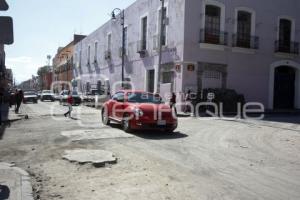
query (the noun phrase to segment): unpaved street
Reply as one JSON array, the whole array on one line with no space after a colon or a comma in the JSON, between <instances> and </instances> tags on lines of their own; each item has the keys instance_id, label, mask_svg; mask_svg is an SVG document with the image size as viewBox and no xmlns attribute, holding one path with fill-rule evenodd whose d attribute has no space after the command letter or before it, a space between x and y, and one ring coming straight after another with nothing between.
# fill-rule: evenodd
<instances>
[{"instance_id":1,"label":"unpaved street","mask_svg":"<svg viewBox=\"0 0 300 200\"><path fill-rule=\"evenodd\" d=\"M30 173L35 193L35 198L45 200L54 199L77 200L81 199L98 200L142 200L146 199L191 200L237 199L248 200L260 199L275 200L295 200L300 199L300 116L284 117L273 117L263 121L245 121L210 119L180 118L178 130L173 134L167 134L159 132L139 132L132 134L127 134L122 131L119 126L105 127L100 122L100 111L89 107L76 107L73 119L64 118L63 113L67 108L61 106L56 103L40 103L24 105L22 109L23 114L29 114L29 119L14 122L5 131L3 137L0 141L0 158L2 162L12 162ZM104 150L112 152L117 158L117 164L108 164L103 167L97 168L90 164L79 164L75 162L70 162L62 158L66 150L83 149Z\"/></svg>"}]
</instances>

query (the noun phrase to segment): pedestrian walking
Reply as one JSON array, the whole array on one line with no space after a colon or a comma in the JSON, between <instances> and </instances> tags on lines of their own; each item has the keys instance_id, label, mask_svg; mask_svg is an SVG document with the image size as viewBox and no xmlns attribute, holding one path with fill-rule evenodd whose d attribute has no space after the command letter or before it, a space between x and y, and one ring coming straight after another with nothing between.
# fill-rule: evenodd
<instances>
[{"instance_id":1,"label":"pedestrian walking","mask_svg":"<svg viewBox=\"0 0 300 200\"><path fill-rule=\"evenodd\" d=\"M16 104L15 113L19 113L19 110L22 102L24 98L24 95L22 90L19 90L15 96L16 96Z\"/></svg>"},{"instance_id":2,"label":"pedestrian walking","mask_svg":"<svg viewBox=\"0 0 300 200\"><path fill-rule=\"evenodd\" d=\"M67 103L68 107L68 113L67 111L64 115L66 118L68 114L70 118L71 117L72 107L73 102L73 98L70 91L68 91Z\"/></svg>"}]
</instances>

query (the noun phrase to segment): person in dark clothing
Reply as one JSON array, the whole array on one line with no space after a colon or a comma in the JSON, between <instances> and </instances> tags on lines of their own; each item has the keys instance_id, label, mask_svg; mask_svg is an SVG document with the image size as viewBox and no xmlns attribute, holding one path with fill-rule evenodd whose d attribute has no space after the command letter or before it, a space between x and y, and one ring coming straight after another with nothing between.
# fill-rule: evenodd
<instances>
[{"instance_id":1,"label":"person in dark clothing","mask_svg":"<svg viewBox=\"0 0 300 200\"><path fill-rule=\"evenodd\" d=\"M170 99L170 107L173 108L175 106L176 102L176 95L173 91L171 98Z\"/></svg>"},{"instance_id":2,"label":"person in dark clothing","mask_svg":"<svg viewBox=\"0 0 300 200\"><path fill-rule=\"evenodd\" d=\"M15 96L16 96L16 106L15 113L19 113L19 110L24 97L23 91L21 90L19 90Z\"/></svg>"},{"instance_id":3,"label":"person in dark clothing","mask_svg":"<svg viewBox=\"0 0 300 200\"><path fill-rule=\"evenodd\" d=\"M171 110L173 107L175 112L177 115L176 104L176 95L173 91L171 98L170 99L170 106Z\"/></svg>"}]
</instances>

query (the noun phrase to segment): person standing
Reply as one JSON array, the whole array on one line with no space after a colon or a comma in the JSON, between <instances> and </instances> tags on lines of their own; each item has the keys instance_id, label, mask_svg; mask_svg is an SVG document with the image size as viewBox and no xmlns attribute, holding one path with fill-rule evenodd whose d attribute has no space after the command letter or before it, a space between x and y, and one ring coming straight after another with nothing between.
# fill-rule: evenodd
<instances>
[{"instance_id":1,"label":"person standing","mask_svg":"<svg viewBox=\"0 0 300 200\"><path fill-rule=\"evenodd\" d=\"M15 113L19 113L19 110L22 102L24 98L24 95L22 90L19 90L16 95L16 106Z\"/></svg>"},{"instance_id":2,"label":"person standing","mask_svg":"<svg viewBox=\"0 0 300 200\"><path fill-rule=\"evenodd\" d=\"M68 105L68 113L67 111L64 115L66 118L68 114L70 118L71 117L72 107L73 102L73 98L70 91L68 91L67 103Z\"/></svg>"},{"instance_id":3,"label":"person standing","mask_svg":"<svg viewBox=\"0 0 300 200\"><path fill-rule=\"evenodd\" d=\"M176 94L173 92L170 99L170 106L171 110L173 107L176 115L177 115L176 104Z\"/></svg>"},{"instance_id":4,"label":"person standing","mask_svg":"<svg viewBox=\"0 0 300 200\"><path fill-rule=\"evenodd\" d=\"M170 99L170 108L173 108L175 106L176 102L176 94L173 92Z\"/></svg>"}]
</instances>

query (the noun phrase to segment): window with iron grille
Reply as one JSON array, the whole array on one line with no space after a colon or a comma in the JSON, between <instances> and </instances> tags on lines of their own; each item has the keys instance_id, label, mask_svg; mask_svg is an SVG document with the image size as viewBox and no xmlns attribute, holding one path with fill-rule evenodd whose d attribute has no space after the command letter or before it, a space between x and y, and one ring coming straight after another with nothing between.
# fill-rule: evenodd
<instances>
[{"instance_id":1,"label":"window with iron grille","mask_svg":"<svg viewBox=\"0 0 300 200\"><path fill-rule=\"evenodd\" d=\"M217 71L205 71L204 74L204 78L211 79L221 79L221 73Z\"/></svg>"},{"instance_id":2,"label":"window with iron grille","mask_svg":"<svg viewBox=\"0 0 300 200\"><path fill-rule=\"evenodd\" d=\"M238 15L237 32L237 46L242 47L250 48L251 38L251 13L244 11L238 11Z\"/></svg>"},{"instance_id":3,"label":"window with iron grille","mask_svg":"<svg viewBox=\"0 0 300 200\"><path fill-rule=\"evenodd\" d=\"M290 52L291 38L292 28L292 24L291 20L285 19L280 19L279 34L279 51L284 52Z\"/></svg>"},{"instance_id":4,"label":"window with iron grille","mask_svg":"<svg viewBox=\"0 0 300 200\"><path fill-rule=\"evenodd\" d=\"M220 41L220 33L221 15L221 8L216 6L210 5L206 5L205 14L205 42L209 43L218 44Z\"/></svg>"},{"instance_id":5,"label":"window with iron grille","mask_svg":"<svg viewBox=\"0 0 300 200\"><path fill-rule=\"evenodd\" d=\"M163 72L162 75L162 83L172 83L173 81L173 72L171 71L167 72Z\"/></svg>"}]
</instances>

